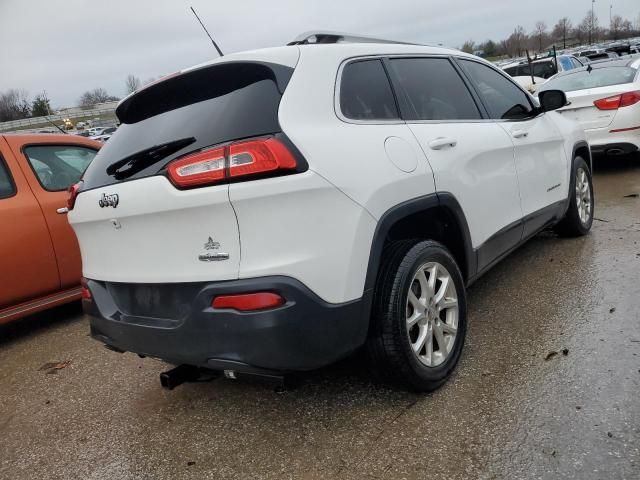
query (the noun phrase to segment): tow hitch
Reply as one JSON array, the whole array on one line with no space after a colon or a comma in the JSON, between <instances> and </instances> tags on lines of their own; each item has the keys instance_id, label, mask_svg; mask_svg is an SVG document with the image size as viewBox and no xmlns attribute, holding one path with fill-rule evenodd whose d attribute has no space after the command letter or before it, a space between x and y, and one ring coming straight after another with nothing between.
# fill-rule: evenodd
<instances>
[{"instance_id":1,"label":"tow hitch","mask_svg":"<svg viewBox=\"0 0 640 480\"><path fill-rule=\"evenodd\" d=\"M194 382L198 381L203 377L203 373L200 368L188 365L181 365L160 374L160 381L163 388L170 390L172 390L176 387L186 382Z\"/></svg>"},{"instance_id":2,"label":"tow hitch","mask_svg":"<svg viewBox=\"0 0 640 480\"><path fill-rule=\"evenodd\" d=\"M171 390L184 383L191 382L202 382L209 381L224 375L225 378L232 380L244 380L267 384L273 387L276 392L281 393L295 386L295 382L294 377L286 377L282 375L247 373L242 373L231 370L227 370L219 371L201 368L189 365L181 365L160 374L160 381L163 388Z\"/></svg>"}]
</instances>

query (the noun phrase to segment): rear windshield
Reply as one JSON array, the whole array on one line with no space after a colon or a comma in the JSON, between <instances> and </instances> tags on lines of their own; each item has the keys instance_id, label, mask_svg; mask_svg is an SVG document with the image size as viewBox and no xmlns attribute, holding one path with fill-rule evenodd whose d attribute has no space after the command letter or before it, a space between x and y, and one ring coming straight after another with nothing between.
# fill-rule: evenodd
<instances>
[{"instance_id":1,"label":"rear windshield","mask_svg":"<svg viewBox=\"0 0 640 480\"><path fill-rule=\"evenodd\" d=\"M191 151L228 141L280 132L278 114L279 102L293 71L290 67L265 63L229 62L199 69L169 78L159 83L149 86L120 104L116 111L121 124L96 157L84 175L84 190L157 174L173 159Z\"/></svg>"},{"instance_id":2,"label":"rear windshield","mask_svg":"<svg viewBox=\"0 0 640 480\"><path fill-rule=\"evenodd\" d=\"M627 67L610 67L608 68L596 68L589 71L583 70L558 77L545 83L541 90L557 89L567 92L601 87L613 85L631 83L637 72L635 69Z\"/></svg>"}]
</instances>

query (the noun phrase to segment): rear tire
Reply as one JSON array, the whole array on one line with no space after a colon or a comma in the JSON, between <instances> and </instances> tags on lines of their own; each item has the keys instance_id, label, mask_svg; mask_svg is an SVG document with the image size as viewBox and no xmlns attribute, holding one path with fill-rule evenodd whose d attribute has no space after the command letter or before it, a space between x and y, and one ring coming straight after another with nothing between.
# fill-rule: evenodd
<instances>
[{"instance_id":1,"label":"rear tire","mask_svg":"<svg viewBox=\"0 0 640 480\"><path fill-rule=\"evenodd\" d=\"M589 168L584 159L577 156L573 163L573 168L569 192L569 207L564 217L554 228L559 235L569 237L574 237L586 235L590 230L593 222L594 208L594 198L591 174Z\"/></svg>"},{"instance_id":2,"label":"rear tire","mask_svg":"<svg viewBox=\"0 0 640 480\"><path fill-rule=\"evenodd\" d=\"M443 245L437 242L412 240L391 243L386 250L375 290L373 315L367 346L368 355L375 375L387 382L395 383L416 391L431 391L437 389L448 379L460 358L466 331L466 294L461 273L453 257Z\"/></svg>"}]
</instances>

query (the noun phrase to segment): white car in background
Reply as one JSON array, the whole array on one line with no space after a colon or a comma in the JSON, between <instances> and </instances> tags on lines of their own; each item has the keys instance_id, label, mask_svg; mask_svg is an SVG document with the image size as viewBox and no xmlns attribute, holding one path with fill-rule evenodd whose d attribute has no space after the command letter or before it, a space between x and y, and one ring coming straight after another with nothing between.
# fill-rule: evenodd
<instances>
[{"instance_id":1,"label":"white car in background","mask_svg":"<svg viewBox=\"0 0 640 480\"><path fill-rule=\"evenodd\" d=\"M570 103L557 111L570 119L577 120L585 131L593 153L624 154L634 152L640 149L640 58L592 65L582 69L560 74L547 82L540 88L540 92L547 90L560 90L564 91Z\"/></svg>"}]
</instances>

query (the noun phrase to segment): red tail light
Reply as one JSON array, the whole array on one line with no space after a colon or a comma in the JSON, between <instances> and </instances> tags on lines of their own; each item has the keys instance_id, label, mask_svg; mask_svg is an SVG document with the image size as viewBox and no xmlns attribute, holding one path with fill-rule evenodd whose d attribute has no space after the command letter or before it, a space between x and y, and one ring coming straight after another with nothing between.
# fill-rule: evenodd
<instances>
[{"instance_id":1,"label":"red tail light","mask_svg":"<svg viewBox=\"0 0 640 480\"><path fill-rule=\"evenodd\" d=\"M92 298L91 292L90 291L87 286L84 286L84 284L81 288L81 298L84 300L91 300Z\"/></svg>"},{"instance_id":2,"label":"red tail light","mask_svg":"<svg viewBox=\"0 0 640 480\"><path fill-rule=\"evenodd\" d=\"M630 106L636 103L640 102L640 91L633 91L601 99L594 101L594 105L600 110L616 110L623 107Z\"/></svg>"},{"instance_id":3,"label":"red tail light","mask_svg":"<svg viewBox=\"0 0 640 480\"><path fill-rule=\"evenodd\" d=\"M225 178L225 152L226 148L216 148L218 149L209 150L185 157L174 162L169 165L168 170L169 177L176 186L183 187L190 187L208 184L215 183Z\"/></svg>"},{"instance_id":4,"label":"red tail light","mask_svg":"<svg viewBox=\"0 0 640 480\"><path fill-rule=\"evenodd\" d=\"M233 144L229 148L229 177L238 177L248 175L265 173L280 169L287 170L296 169L297 163L295 159L283 143L273 138L264 140L251 141Z\"/></svg>"},{"instance_id":5,"label":"red tail light","mask_svg":"<svg viewBox=\"0 0 640 480\"><path fill-rule=\"evenodd\" d=\"M257 293L217 296L212 303L212 307L220 309L234 309L240 311L254 311L275 308L284 304L286 299L276 293L266 292Z\"/></svg>"},{"instance_id":6,"label":"red tail light","mask_svg":"<svg viewBox=\"0 0 640 480\"><path fill-rule=\"evenodd\" d=\"M624 107L633 105L639 102L640 102L640 91L635 91L631 92L627 92L621 95L620 107Z\"/></svg>"},{"instance_id":7,"label":"red tail light","mask_svg":"<svg viewBox=\"0 0 640 480\"><path fill-rule=\"evenodd\" d=\"M69 211L73 209L75 205L76 198L79 192L79 190L81 186L81 181L70 186L68 190L69 195L67 199L67 207Z\"/></svg>"},{"instance_id":8,"label":"red tail light","mask_svg":"<svg viewBox=\"0 0 640 480\"><path fill-rule=\"evenodd\" d=\"M228 146L204 151L181 158L169 164L167 171L169 178L177 187L188 188L214 184L237 178L291 171L297 169L297 161L285 144L275 138L266 138L234 143Z\"/></svg>"}]
</instances>

